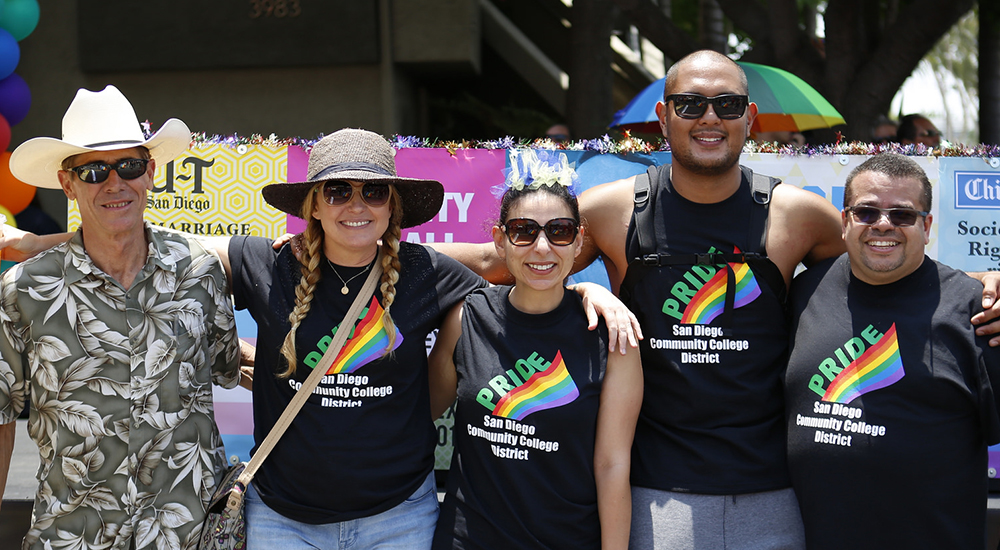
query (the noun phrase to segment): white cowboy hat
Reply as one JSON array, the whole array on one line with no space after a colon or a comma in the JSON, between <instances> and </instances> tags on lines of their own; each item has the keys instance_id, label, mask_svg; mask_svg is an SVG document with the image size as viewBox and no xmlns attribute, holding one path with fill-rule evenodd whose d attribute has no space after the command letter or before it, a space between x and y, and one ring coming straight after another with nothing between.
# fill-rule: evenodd
<instances>
[{"instance_id":1,"label":"white cowboy hat","mask_svg":"<svg viewBox=\"0 0 1000 550\"><path fill-rule=\"evenodd\" d=\"M9 165L12 175L20 181L39 187L57 189L61 188L57 175L63 160L71 156L88 152L124 149L140 146L146 147L157 164L166 164L188 150L192 136L186 124L177 119L168 119L159 130L148 139L145 138L132 105L116 87L110 85L100 92L79 89L73 101L67 110L62 122L62 140L48 137L33 138L19 145L10 156Z\"/></svg>"}]
</instances>

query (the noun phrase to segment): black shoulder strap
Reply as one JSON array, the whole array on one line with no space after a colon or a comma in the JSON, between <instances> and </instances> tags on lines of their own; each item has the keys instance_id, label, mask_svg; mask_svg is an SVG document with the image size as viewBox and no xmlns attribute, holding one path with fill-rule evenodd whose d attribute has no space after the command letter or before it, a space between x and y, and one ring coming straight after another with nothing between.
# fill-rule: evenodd
<instances>
[{"instance_id":1,"label":"black shoulder strap","mask_svg":"<svg viewBox=\"0 0 1000 550\"><path fill-rule=\"evenodd\" d=\"M656 235L653 212L655 201L656 187L651 185L651 179L657 177L657 170L656 166L649 166L646 172L636 175L634 185L634 201L633 216L635 220L636 235L638 240L640 257L656 251Z\"/></svg>"},{"instance_id":2,"label":"black shoulder strap","mask_svg":"<svg viewBox=\"0 0 1000 550\"><path fill-rule=\"evenodd\" d=\"M648 167L646 171L635 176L632 219L638 244L638 254L639 258L655 253L657 248L655 222L653 212L658 186L651 185L653 178L658 178L658 168L654 165ZM640 261L634 261L630 260L619 288L619 298L626 304L630 301L632 288L645 276L649 268Z\"/></svg>"},{"instance_id":3,"label":"black shoulder strap","mask_svg":"<svg viewBox=\"0 0 1000 550\"><path fill-rule=\"evenodd\" d=\"M759 261L767 258L766 251L769 214L769 205L774 188L781 183L781 179L755 173L748 167L741 165L741 170L751 183L751 192L754 202L762 207L752 209L747 244L751 244L755 238L759 240L756 251L762 256L749 261L754 270L772 289L781 302L785 302L787 291L783 276L777 266L768 261Z\"/></svg>"}]
</instances>

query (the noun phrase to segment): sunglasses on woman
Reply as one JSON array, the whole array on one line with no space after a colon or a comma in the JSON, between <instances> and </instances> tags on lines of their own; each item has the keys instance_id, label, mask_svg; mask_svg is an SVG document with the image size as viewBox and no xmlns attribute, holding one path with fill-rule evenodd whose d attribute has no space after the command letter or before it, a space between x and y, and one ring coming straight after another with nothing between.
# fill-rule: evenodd
<instances>
[{"instance_id":1,"label":"sunglasses on woman","mask_svg":"<svg viewBox=\"0 0 1000 550\"><path fill-rule=\"evenodd\" d=\"M870 225L877 223L885 213L889 222L896 227L905 227L914 225L918 218L926 217L929 213L925 211L919 211L909 208L894 208L884 209L868 206L851 206L844 209L850 211L859 224Z\"/></svg>"},{"instance_id":2,"label":"sunglasses on woman","mask_svg":"<svg viewBox=\"0 0 1000 550\"><path fill-rule=\"evenodd\" d=\"M132 180L137 178L145 173L149 160L138 158L122 159L114 164L103 162L93 162L71 168L68 170L76 173L81 180L87 183L96 184L103 183L109 177L111 170L116 171L119 177L124 180Z\"/></svg>"},{"instance_id":3,"label":"sunglasses on woman","mask_svg":"<svg viewBox=\"0 0 1000 550\"><path fill-rule=\"evenodd\" d=\"M573 218L555 218L542 225L534 220L526 218L515 218L507 221L501 228L507 236L510 243L515 246L529 246L535 242L540 232L544 230L549 243L558 246L566 246L573 243L578 233L578 224Z\"/></svg>"},{"instance_id":4,"label":"sunglasses on woman","mask_svg":"<svg viewBox=\"0 0 1000 550\"><path fill-rule=\"evenodd\" d=\"M673 101L675 114L681 118L690 119L698 119L706 113L708 106L712 105L715 113L719 118L728 120L737 119L743 116L749 103L748 95L727 94L709 97L698 94L672 94L665 97L666 102Z\"/></svg>"},{"instance_id":5,"label":"sunglasses on woman","mask_svg":"<svg viewBox=\"0 0 1000 550\"><path fill-rule=\"evenodd\" d=\"M329 205L342 205L347 203L351 200L355 188L349 183L338 181L327 181L323 187L323 199ZM386 204L390 195L389 183L371 183L366 183L361 187L360 194L363 201L370 206L381 206Z\"/></svg>"}]
</instances>

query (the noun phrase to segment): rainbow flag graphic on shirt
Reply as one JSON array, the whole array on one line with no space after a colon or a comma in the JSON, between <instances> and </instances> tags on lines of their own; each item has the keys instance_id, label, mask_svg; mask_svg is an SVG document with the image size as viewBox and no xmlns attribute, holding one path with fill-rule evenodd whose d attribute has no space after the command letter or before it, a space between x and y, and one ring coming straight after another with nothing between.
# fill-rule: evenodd
<instances>
[{"instance_id":1,"label":"rainbow flag graphic on shirt","mask_svg":"<svg viewBox=\"0 0 1000 550\"><path fill-rule=\"evenodd\" d=\"M899 351L895 325L893 324L880 340L870 347L836 376L827 389L822 399L824 401L846 404L863 394L886 387L902 379L905 374Z\"/></svg>"},{"instance_id":2,"label":"rainbow flag graphic on shirt","mask_svg":"<svg viewBox=\"0 0 1000 550\"><path fill-rule=\"evenodd\" d=\"M356 326L354 331L326 374L349 373L379 358L383 355L388 344L388 338L383 321L384 311L374 295L366 313L362 319ZM400 346L403 341L403 335L396 328L396 338L394 344L394 350Z\"/></svg>"},{"instance_id":3,"label":"rainbow flag graphic on shirt","mask_svg":"<svg viewBox=\"0 0 1000 550\"><path fill-rule=\"evenodd\" d=\"M711 279L702 286L692 298L687 306L681 319L681 324L708 324L724 311L728 274L726 269L719 269ZM736 290L734 304L734 308L742 307L750 303L760 295L761 291L752 270L746 263L729 263L735 274ZM740 253L739 247L735 247L733 252Z\"/></svg>"},{"instance_id":4,"label":"rainbow flag graphic on shirt","mask_svg":"<svg viewBox=\"0 0 1000 550\"><path fill-rule=\"evenodd\" d=\"M568 370L560 352L559 352L546 370L535 372L525 383L510 391L499 400L492 413L495 416L521 420L532 413L547 409L555 408L573 402L579 395L579 391Z\"/></svg>"}]
</instances>

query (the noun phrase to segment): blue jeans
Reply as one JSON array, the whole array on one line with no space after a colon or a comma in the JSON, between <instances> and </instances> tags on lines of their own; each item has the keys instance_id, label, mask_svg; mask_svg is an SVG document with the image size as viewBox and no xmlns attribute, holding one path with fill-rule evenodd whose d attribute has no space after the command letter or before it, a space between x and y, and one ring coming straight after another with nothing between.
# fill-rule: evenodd
<instances>
[{"instance_id":1,"label":"blue jeans","mask_svg":"<svg viewBox=\"0 0 1000 550\"><path fill-rule=\"evenodd\" d=\"M298 522L271 510L260 498L252 484L246 494L245 508L247 536L247 550L299 549L360 550L376 549L385 550L396 549L401 550L430 549L439 510L433 471L421 486L404 502L386 511L372 516L340 522L316 525Z\"/></svg>"}]
</instances>

